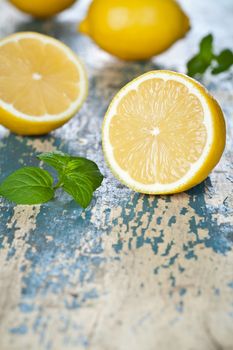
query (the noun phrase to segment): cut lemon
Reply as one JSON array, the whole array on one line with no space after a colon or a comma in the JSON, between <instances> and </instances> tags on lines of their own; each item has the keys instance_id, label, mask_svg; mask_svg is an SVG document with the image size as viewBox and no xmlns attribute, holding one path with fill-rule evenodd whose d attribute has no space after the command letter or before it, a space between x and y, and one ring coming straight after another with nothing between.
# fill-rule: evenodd
<instances>
[{"instance_id":1,"label":"cut lemon","mask_svg":"<svg viewBox=\"0 0 233 350\"><path fill-rule=\"evenodd\" d=\"M188 189L203 181L218 162L224 149L226 136L225 123L222 111L217 102L209 94L206 89L194 80L185 75L169 71L152 71L141 76L126 85L114 98L106 114L103 126L103 148L106 160L115 176L123 183L138 192L152 194L170 194L180 192Z\"/></svg>"},{"instance_id":2,"label":"cut lemon","mask_svg":"<svg viewBox=\"0 0 233 350\"><path fill-rule=\"evenodd\" d=\"M19 134L26 135L45 134L62 125L72 117L80 108L87 94L87 80L85 70L77 57L69 48L59 41L50 37L36 33L26 32L12 35L0 41L0 123L14 132Z\"/></svg>"}]
</instances>

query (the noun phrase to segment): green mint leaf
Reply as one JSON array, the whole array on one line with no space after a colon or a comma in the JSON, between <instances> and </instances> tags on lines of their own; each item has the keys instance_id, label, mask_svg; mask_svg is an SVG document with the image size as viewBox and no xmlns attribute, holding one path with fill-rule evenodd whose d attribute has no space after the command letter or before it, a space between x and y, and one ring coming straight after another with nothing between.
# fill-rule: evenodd
<instances>
[{"instance_id":1,"label":"green mint leaf","mask_svg":"<svg viewBox=\"0 0 233 350\"><path fill-rule=\"evenodd\" d=\"M15 171L15 172L10 175L1 183L0 188L0 195L18 204L26 204L30 205L44 203L50 200L54 197L53 180L52 176L46 171L42 169L35 167L25 167Z\"/></svg>"},{"instance_id":2,"label":"green mint leaf","mask_svg":"<svg viewBox=\"0 0 233 350\"><path fill-rule=\"evenodd\" d=\"M94 191L102 184L103 177L99 170L97 166L94 162L84 158L78 157L73 157L69 162L66 168L66 171L63 177L63 189L72 196L78 204L85 208L90 204Z\"/></svg>"},{"instance_id":3,"label":"green mint leaf","mask_svg":"<svg viewBox=\"0 0 233 350\"><path fill-rule=\"evenodd\" d=\"M204 60L203 60L202 56L198 54L199 55L194 56L189 62L188 60L187 67L187 75L190 75L188 76L193 77L199 74L200 75L204 73L208 69L209 65L209 63Z\"/></svg>"},{"instance_id":4,"label":"green mint leaf","mask_svg":"<svg viewBox=\"0 0 233 350\"><path fill-rule=\"evenodd\" d=\"M229 69L233 64L233 52L229 49L225 49L217 56L215 56L215 61L216 59L217 64L212 70L212 74L216 75L217 74L221 73Z\"/></svg>"},{"instance_id":5,"label":"green mint leaf","mask_svg":"<svg viewBox=\"0 0 233 350\"><path fill-rule=\"evenodd\" d=\"M67 154L62 153L62 152L57 151L55 152L46 152L39 155L36 157L38 158L44 162L51 166L58 171L59 175L60 174L64 172L67 165L70 160L71 156Z\"/></svg>"},{"instance_id":6,"label":"green mint leaf","mask_svg":"<svg viewBox=\"0 0 233 350\"><path fill-rule=\"evenodd\" d=\"M36 167L26 167L18 170L5 179L0 186L0 195L18 204L38 204L46 202L53 198L55 190L60 187L64 189L67 193L71 195L78 204L85 208L89 205L92 199L93 193L102 183L103 177L99 170L97 165L93 161L80 157L76 157L60 152L55 152L51 153L43 153L38 156L39 159L56 169L58 173L58 183L53 188L53 177L46 171Z\"/></svg>"},{"instance_id":7,"label":"green mint leaf","mask_svg":"<svg viewBox=\"0 0 233 350\"><path fill-rule=\"evenodd\" d=\"M79 174L71 175L70 173L70 176L66 176L64 179L63 189L74 198L74 199L78 204L84 208L87 208L90 203L92 199L93 193L93 186L91 182L88 178Z\"/></svg>"},{"instance_id":8,"label":"green mint leaf","mask_svg":"<svg viewBox=\"0 0 233 350\"><path fill-rule=\"evenodd\" d=\"M79 157L72 157L67 165L65 173L66 178L72 178L72 177L77 175L81 176L86 179L91 183L93 191L95 191L101 184L103 179L103 175L100 172L98 167L95 162L92 161L85 158Z\"/></svg>"},{"instance_id":9,"label":"green mint leaf","mask_svg":"<svg viewBox=\"0 0 233 350\"><path fill-rule=\"evenodd\" d=\"M195 75L200 75L204 74L211 64L214 55L213 54L213 38L212 34L209 34L202 39L199 45L199 53L189 60L187 64L187 74L192 77L197 76Z\"/></svg>"},{"instance_id":10,"label":"green mint leaf","mask_svg":"<svg viewBox=\"0 0 233 350\"><path fill-rule=\"evenodd\" d=\"M197 54L187 62L187 73L189 76L194 77L197 75L201 75L205 73L208 68L212 68L211 73L215 75L223 72L229 69L233 64L233 54L231 50L227 49L223 50L218 56L213 53L213 35L209 34L202 39L199 45L199 53Z\"/></svg>"},{"instance_id":11,"label":"green mint leaf","mask_svg":"<svg viewBox=\"0 0 233 350\"><path fill-rule=\"evenodd\" d=\"M211 34L209 34L202 39L200 43L200 54L203 60L207 63L211 64L211 63L213 56L213 35Z\"/></svg>"},{"instance_id":12,"label":"green mint leaf","mask_svg":"<svg viewBox=\"0 0 233 350\"><path fill-rule=\"evenodd\" d=\"M85 208L90 204L94 191L102 184L103 177L99 170L97 165L92 161L82 157L71 156L67 154L60 152L56 152L52 153L44 153L38 156L38 158L53 167L58 171L59 179L57 187L61 187L69 194L73 197L78 204Z\"/></svg>"}]
</instances>

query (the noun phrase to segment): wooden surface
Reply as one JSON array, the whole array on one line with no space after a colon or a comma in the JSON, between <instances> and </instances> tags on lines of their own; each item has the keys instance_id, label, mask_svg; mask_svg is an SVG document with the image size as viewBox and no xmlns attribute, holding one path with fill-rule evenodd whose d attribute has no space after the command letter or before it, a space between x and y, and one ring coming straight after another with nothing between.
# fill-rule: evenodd
<instances>
[{"instance_id":1,"label":"wooden surface","mask_svg":"<svg viewBox=\"0 0 233 350\"><path fill-rule=\"evenodd\" d=\"M0 180L22 165L39 164L35 157L37 153L56 149L88 157L96 161L105 175L103 186L96 192L94 200L85 212L66 196L62 196L47 204L39 206L15 206L1 198L0 205L0 350L63 350L129 350L233 350L233 188L232 115L233 107L232 72L218 77L207 76L203 82L219 101L224 110L228 126L227 148L219 165L205 182L191 190L180 195L156 197L137 194L123 186L111 175L104 162L101 147L101 125L104 113L113 95L128 81L146 71L158 68L174 69L184 72L187 59L196 51L198 41L205 33L214 32L217 49L231 46L233 37L232 24L233 1L182 0L182 4L192 19L192 32L166 53L148 63L124 63L99 50L89 39L76 33L76 25L85 11L86 1L81 1L74 7L51 21L37 22L17 11L4 1L0 1L0 37L22 30L33 30L52 35L62 40L81 56L87 67L90 85L89 97L79 114L67 125L45 137L35 138L15 136L4 129L0 128Z\"/></svg>"}]
</instances>

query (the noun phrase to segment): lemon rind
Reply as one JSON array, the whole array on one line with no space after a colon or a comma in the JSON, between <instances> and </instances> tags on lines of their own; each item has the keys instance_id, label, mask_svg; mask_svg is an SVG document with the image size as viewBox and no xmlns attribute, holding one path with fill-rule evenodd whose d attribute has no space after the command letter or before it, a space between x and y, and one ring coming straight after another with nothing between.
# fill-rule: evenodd
<instances>
[{"instance_id":1,"label":"lemon rind","mask_svg":"<svg viewBox=\"0 0 233 350\"><path fill-rule=\"evenodd\" d=\"M183 74L170 71L165 71L160 70L156 71L151 71L140 76L129 83L119 91L110 104L105 116L102 130L103 148L105 159L116 178L127 186L138 192L149 194L169 194L181 192L190 188L204 180L204 179L216 164L219 160L224 148L225 142L223 139L216 155L216 159L210 160L214 143L216 140L216 135L214 123L215 116L213 116L213 112L210 108L209 104L210 100L219 108L219 113L222 113L217 103L204 87L193 79ZM130 177L129 173L120 168L115 159L109 138L109 127L111 120L115 113L119 100L129 91L137 88L139 84L154 77L166 80L175 80L184 84L188 88L190 92L197 96L200 100L204 111L204 123L207 129L207 141L201 157L190 168L184 177L175 182L168 184L157 183L148 185L136 181ZM204 163L208 164L208 168L206 172L202 169L202 174L200 173ZM223 115L221 114L220 121L224 129L225 125Z\"/></svg>"},{"instance_id":2,"label":"lemon rind","mask_svg":"<svg viewBox=\"0 0 233 350\"><path fill-rule=\"evenodd\" d=\"M60 122L68 120L74 115L78 112L86 98L88 93L88 80L86 70L83 64L77 56L71 49L61 42L53 38L39 33L33 32L19 32L11 35L4 39L0 40L0 47L10 42L17 41L24 38L31 38L40 40L44 43L49 43L54 45L59 48L66 53L67 58L74 63L78 70L80 77L80 84L79 82L80 93L78 97L70 106L67 110L61 113L55 115L51 114L46 114L42 116L38 116L28 115L21 112L14 108L12 105L0 100L0 109L20 120L24 120L37 123L42 124L46 122Z\"/></svg>"}]
</instances>

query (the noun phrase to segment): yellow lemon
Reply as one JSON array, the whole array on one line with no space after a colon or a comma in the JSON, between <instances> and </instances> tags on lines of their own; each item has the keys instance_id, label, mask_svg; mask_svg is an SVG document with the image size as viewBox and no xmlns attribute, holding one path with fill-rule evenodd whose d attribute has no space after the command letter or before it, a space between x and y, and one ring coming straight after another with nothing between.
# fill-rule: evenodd
<instances>
[{"instance_id":1,"label":"yellow lemon","mask_svg":"<svg viewBox=\"0 0 233 350\"><path fill-rule=\"evenodd\" d=\"M147 59L164 51L170 47L173 43L184 36L189 29L189 19L175 0L103 0L93 0L89 8L86 19L79 26L81 32L88 35L102 48L108 52L121 58L127 60L142 60Z\"/></svg>"},{"instance_id":2,"label":"yellow lemon","mask_svg":"<svg viewBox=\"0 0 233 350\"><path fill-rule=\"evenodd\" d=\"M55 15L60 12L71 6L76 0L11 0L9 1L19 9L24 12L38 18L44 18L49 17Z\"/></svg>"},{"instance_id":3,"label":"yellow lemon","mask_svg":"<svg viewBox=\"0 0 233 350\"><path fill-rule=\"evenodd\" d=\"M0 123L14 132L19 134L26 135L44 134L62 125L70 119L80 108L87 94L87 80L85 71L77 56L66 46L59 41L50 37L36 33L22 32L10 36L5 38L0 41Z\"/></svg>"},{"instance_id":4,"label":"yellow lemon","mask_svg":"<svg viewBox=\"0 0 233 350\"><path fill-rule=\"evenodd\" d=\"M169 71L152 71L141 76L126 85L114 98L106 114L103 126L103 146L105 157L113 173L124 184L138 192L152 194L170 194L187 190L203 181L219 161L224 149L226 136L225 123L222 111L218 104L205 88L194 80L185 75Z\"/></svg>"}]
</instances>

